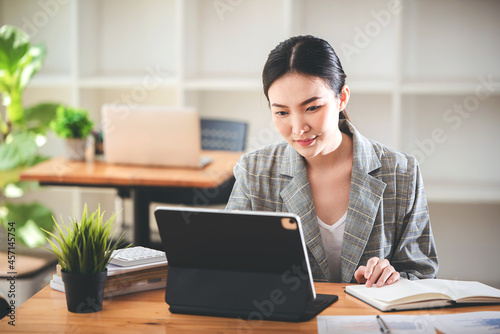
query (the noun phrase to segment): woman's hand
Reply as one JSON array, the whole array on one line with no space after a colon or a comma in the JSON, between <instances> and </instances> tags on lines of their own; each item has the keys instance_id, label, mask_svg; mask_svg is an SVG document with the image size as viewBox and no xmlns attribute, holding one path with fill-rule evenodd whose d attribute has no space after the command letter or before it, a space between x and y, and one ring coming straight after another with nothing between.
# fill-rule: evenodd
<instances>
[{"instance_id":1,"label":"woman's hand","mask_svg":"<svg viewBox=\"0 0 500 334\"><path fill-rule=\"evenodd\" d=\"M371 257L368 261L366 266L360 266L355 272L354 276L358 283L366 283L366 287L370 287L375 283L377 287L381 287L385 284L390 284L394 283L400 279L400 275L390 263L386 258L382 260L377 257Z\"/></svg>"}]
</instances>

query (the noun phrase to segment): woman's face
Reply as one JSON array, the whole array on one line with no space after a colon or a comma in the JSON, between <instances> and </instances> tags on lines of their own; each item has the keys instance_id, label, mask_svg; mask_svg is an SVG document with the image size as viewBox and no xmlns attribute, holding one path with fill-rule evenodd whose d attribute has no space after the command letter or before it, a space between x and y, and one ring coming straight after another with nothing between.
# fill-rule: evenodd
<instances>
[{"instance_id":1,"label":"woman's face","mask_svg":"<svg viewBox=\"0 0 500 334\"><path fill-rule=\"evenodd\" d=\"M338 126L339 116L339 111L343 109L347 103L348 93L348 87L344 86L347 90L347 94L340 99L336 97L334 92L322 78L293 73L289 73L274 82L270 87L268 93L271 109L273 122L278 131L285 140L306 159L331 153L339 146L342 139Z\"/></svg>"}]
</instances>

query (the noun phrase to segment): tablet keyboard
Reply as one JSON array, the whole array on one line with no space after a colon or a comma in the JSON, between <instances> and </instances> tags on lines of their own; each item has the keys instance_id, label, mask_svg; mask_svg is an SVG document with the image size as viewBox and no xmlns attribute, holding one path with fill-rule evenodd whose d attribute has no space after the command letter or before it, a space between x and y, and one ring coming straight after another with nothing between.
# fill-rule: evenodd
<instances>
[{"instance_id":1,"label":"tablet keyboard","mask_svg":"<svg viewBox=\"0 0 500 334\"><path fill-rule=\"evenodd\" d=\"M317 294L315 300L311 300L307 302L306 308L304 312L301 317L301 321L306 321L311 319L316 316L333 303L338 300L338 296L334 295Z\"/></svg>"},{"instance_id":2,"label":"tablet keyboard","mask_svg":"<svg viewBox=\"0 0 500 334\"><path fill-rule=\"evenodd\" d=\"M110 263L120 266L124 266L125 267L149 263L166 261L166 257L165 252L153 249L137 246L123 249L115 250L113 253L114 256Z\"/></svg>"}]
</instances>

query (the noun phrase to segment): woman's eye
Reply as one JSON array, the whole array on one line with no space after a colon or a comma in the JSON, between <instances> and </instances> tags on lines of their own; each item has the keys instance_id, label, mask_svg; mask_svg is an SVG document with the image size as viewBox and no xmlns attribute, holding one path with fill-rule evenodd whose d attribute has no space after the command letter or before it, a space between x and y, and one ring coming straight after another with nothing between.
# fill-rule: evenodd
<instances>
[{"instance_id":1,"label":"woman's eye","mask_svg":"<svg viewBox=\"0 0 500 334\"><path fill-rule=\"evenodd\" d=\"M320 108L321 106L319 105L317 106L312 106L307 108L306 111L314 111Z\"/></svg>"},{"instance_id":2,"label":"woman's eye","mask_svg":"<svg viewBox=\"0 0 500 334\"><path fill-rule=\"evenodd\" d=\"M284 111L278 111L274 113L278 116L286 116L288 113Z\"/></svg>"}]
</instances>

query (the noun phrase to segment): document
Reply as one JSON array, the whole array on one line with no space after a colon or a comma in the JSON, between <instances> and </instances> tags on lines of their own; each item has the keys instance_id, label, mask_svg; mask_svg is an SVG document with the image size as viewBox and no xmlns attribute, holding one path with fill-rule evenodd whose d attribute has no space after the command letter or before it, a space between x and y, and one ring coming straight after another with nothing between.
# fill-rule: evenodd
<instances>
[{"instance_id":1,"label":"document","mask_svg":"<svg viewBox=\"0 0 500 334\"><path fill-rule=\"evenodd\" d=\"M426 279L413 281L402 279L394 284L381 287L367 287L364 285L351 285L346 287L346 293L351 295L382 311L386 311L429 308L471 303L500 303L500 290L475 281L463 281L436 279Z\"/></svg>"},{"instance_id":2,"label":"document","mask_svg":"<svg viewBox=\"0 0 500 334\"><path fill-rule=\"evenodd\" d=\"M317 316L318 328L318 334L342 333L351 334L381 334L381 328L374 314L369 316ZM431 323L429 315L381 315L391 334L398 333L407 333L432 334L436 333Z\"/></svg>"},{"instance_id":3,"label":"document","mask_svg":"<svg viewBox=\"0 0 500 334\"><path fill-rule=\"evenodd\" d=\"M484 333L495 334L493 333L500 334L500 312L488 311L483 312L475 312L454 314L434 315L430 315L431 322L435 328L444 333L455 333L460 334L462 333L467 334L471 333L478 334Z\"/></svg>"}]
</instances>

